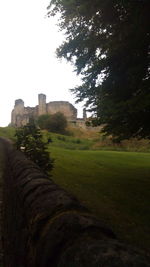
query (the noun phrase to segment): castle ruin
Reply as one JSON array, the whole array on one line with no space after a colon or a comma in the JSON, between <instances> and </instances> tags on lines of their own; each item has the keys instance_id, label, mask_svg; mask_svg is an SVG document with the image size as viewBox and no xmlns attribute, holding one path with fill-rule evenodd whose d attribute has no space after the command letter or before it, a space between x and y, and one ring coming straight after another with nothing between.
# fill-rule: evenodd
<instances>
[{"instance_id":1,"label":"castle ruin","mask_svg":"<svg viewBox=\"0 0 150 267\"><path fill-rule=\"evenodd\" d=\"M38 94L38 105L34 107L25 107L22 99L18 99L15 101L15 105L11 115L11 125L15 127L20 127L26 125L29 121L30 118L35 118L35 119L39 116L45 114L53 114L57 112L60 112L64 114L68 121L69 122L71 122L75 124L78 122L82 124L82 122L84 122L86 118L86 113L84 108L83 113L83 119L77 119L77 109L70 103L66 101L55 101L47 103L46 102L46 95L42 94Z\"/></svg>"}]
</instances>

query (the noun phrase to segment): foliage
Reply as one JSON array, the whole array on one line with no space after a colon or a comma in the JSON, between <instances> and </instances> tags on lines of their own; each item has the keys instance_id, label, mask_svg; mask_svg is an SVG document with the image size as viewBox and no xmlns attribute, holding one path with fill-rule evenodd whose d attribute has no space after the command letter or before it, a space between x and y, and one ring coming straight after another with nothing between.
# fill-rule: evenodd
<instances>
[{"instance_id":1,"label":"foliage","mask_svg":"<svg viewBox=\"0 0 150 267\"><path fill-rule=\"evenodd\" d=\"M50 155L48 151L47 150L47 143L42 140L42 135L40 131L35 125L33 122L28 124L27 125L20 128L16 129L16 133L15 135L17 139L16 141L16 145L17 149L22 151L28 158L34 162L46 173L48 173L53 167L53 161L50 157Z\"/></svg>"},{"instance_id":2,"label":"foliage","mask_svg":"<svg viewBox=\"0 0 150 267\"><path fill-rule=\"evenodd\" d=\"M61 134L65 133L65 132L67 125L67 120L63 113L59 112L57 112L57 113L49 115L50 114L47 114L39 116L38 120L38 124L41 129L47 129L49 131L57 133L63 133Z\"/></svg>"},{"instance_id":3,"label":"foliage","mask_svg":"<svg viewBox=\"0 0 150 267\"><path fill-rule=\"evenodd\" d=\"M149 16L150 4L149 0L122 1L114 0L95 0L91 1L75 0L70 1L64 0L51 0L48 16L55 15L60 13L60 29L66 34L66 40L57 50L57 56L66 58L69 61L73 62L77 73L82 75L82 85L73 89L78 101L87 100L87 104L95 114L97 116L99 124L104 124L104 132L111 134L118 140L134 137L145 138L150 138L150 126L149 122L150 112L150 91L149 80L150 76L149 59L149 46L150 36L149 32L150 24Z\"/></svg>"},{"instance_id":4,"label":"foliage","mask_svg":"<svg viewBox=\"0 0 150 267\"><path fill-rule=\"evenodd\" d=\"M86 120L85 125L88 127L92 127L90 126L96 127L98 125L98 121L97 117L90 117Z\"/></svg>"},{"instance_id":5,"label":"foliage","mask_svg":"<svg viewBox=\"0 0 150 267\"><path fill-rule=\"evenodd\" d=\"M37 123L41 130L42 129L45 130L43 129L48 129L49 124L50 116L49 114L42 114L44 115L40 115L37 120Z\"/></svg>"}]
</instances>

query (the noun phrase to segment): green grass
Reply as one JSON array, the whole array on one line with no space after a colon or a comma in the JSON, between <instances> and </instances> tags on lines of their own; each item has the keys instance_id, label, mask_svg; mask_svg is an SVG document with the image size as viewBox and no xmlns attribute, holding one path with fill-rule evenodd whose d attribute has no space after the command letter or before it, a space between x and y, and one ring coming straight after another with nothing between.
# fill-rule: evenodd
<instances>
[{"instance_id":1,"label":"green grass","mask_svg":"<svg viewBox=\"0 0 150 267\"><path fill-rule=\"evenodd\" d=\"M52 133L46 132L48 131L43 131L43 138L46 142L49 136L50 138L51 136L53 143L52 141L51 146L74 150L93 150L124 151L145 152L150 152L150 140L146 140L146 139L139 140L134 138L129 140L125 140L123 141L119 144L114 144L111 139L110 137L105 137L101 134L97 132L91 132L87 130L79 129L74 128L76 129L70 128L72 129L67 131L72 135L69 135L71 136ZM10 139L14 141L15 141L15 128L11 127L0 127L0 136L2 136Z\"/></svg>"},{"instance_id":2,"label":"green grass","mask_svg":"<svg viewBox=\"0 0 150 267\"><path fill-rule=\"evenodd\" d=\"M125 242L143 249L147 251L150 246L150 227L149 229L150 216L150 153L114 151L107 151L99 150L97 149L126 150L131 149L141 151L149 151L149 142L144 140L140 143L137 143L137 140L132 140L132 144L125 141L125 146L113 147L110 140L98 140L98 136L93 137L89 135L89 138L78 135L72 136L66 136L44 132L44 137L45 141L50 136L53 142L49 144L49 150L53 158L55 158L55 167L53 171L53 177L56 182L78 197L81 202L86 206L107 225L112 228L119 238ZM15 130L9 126L5 128L0 128L0 135L9 138L14 139Z\"/></svg>"},{"instance_id":3,"label":"green grass","mask_svg":"<svg viewBox=\"0 0 150 267\"><path fill-rule=\"evenodd\" d=\"M15 128L11 127L0 127L0 136L13 140L15 140L15 136L14 138L15 132Z\"/></svg>"},{"instance_id":4,"label":"green grass","mask_svg":"<svg viewBox=\"0 0 150 267\"><path fill-rule=\"evenodd\" d=\"M70 136L58 134L50 133L43 131L45 141L49 137L51 137L52 141L53 141L51 145L51 146L74 150L96 150L121 151L142 152L150 152L150 140L143 139L139 140L134 138L129 140L125 140L123 141L119 144L113 143L110 137L106 137L99 133L93 133L89 133L89 138L87 132L83 133L83 134L80 138L78 132L74 131L74 136Z\"/></svg>"},{"instance_id":5,"label":"green grass","mask_svg":"<svg viewBox=\"0 0 150 267\"><path fill-rule=\"evenodd\" d=\"M87 139L74 137L70 136L61 135L59 134L49 133L45 135L46 139L50 136L52 140L51 146L53 147L57 147L66 149L75 150L86 150L90 149L94 142L94 140Z\"/></svg>"},{"instance_id":6,"label":"green grass","mask_svg":"<svg viewBox=\"0 0 150 267\"><path fill-rule=\"evenodd\" d=\"M150 235L148 235L150 218L150 196L149 192L150 184L150 154L146 153L121 152L105 151L90 151L69 150L50 146L51 155L55 158L55 167L53 171L53 177L55 181L78 197L92 212L113 229L120 239L140 248L147 250L150 246Z\"/></svg>"}]
</instances>

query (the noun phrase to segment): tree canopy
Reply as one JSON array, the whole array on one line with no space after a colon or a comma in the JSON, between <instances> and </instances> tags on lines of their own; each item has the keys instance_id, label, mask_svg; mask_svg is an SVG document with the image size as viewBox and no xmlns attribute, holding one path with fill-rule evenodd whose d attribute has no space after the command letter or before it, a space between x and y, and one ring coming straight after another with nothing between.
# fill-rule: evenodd
<instances>
[{"instance_id":1,"label":"tree canopy","mask_svg":"<svg viewBox=\"0 0 150 267\"><path fill-rule=\"evenodd\" d=\"M150 33L149 35L150 23L149 16L150 4L150 0L124 0L120 1L116 0L51 0L48 15L51 16L60 14L59 28L65 32L66 39L57 50L57 56L65 58L74 64L77 74L81 74L82 80L82 85L72 89L76 96L78 101L86 100L86 104L95 115L99 124L104 124L104 132L113 136L119 140L132 137L146 138L150 138L150 125L149 121L150 115L150 74L149 59Z\"/></svg>"}]
</instances>

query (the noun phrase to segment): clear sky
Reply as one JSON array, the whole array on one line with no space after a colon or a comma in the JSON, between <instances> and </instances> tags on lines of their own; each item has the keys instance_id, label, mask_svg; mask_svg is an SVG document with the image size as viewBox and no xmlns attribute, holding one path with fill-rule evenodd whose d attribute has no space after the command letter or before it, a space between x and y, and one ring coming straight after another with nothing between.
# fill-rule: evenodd
<instances>
[{"instance_id":1,"label":"clear sky","mask_svg":"<svg viewBox=\"0 0 150 267\"><path fill-rule=\"evenodd\" d=\"M24 100L26 106L34 106L38 104L38 94L43 93L47 95L47 102L52 101L61 100L68 101L74 104L76 100L69 90L69 89L80 83L80 80L73 71L73 67L67 62L58 60L55 55L55 50L62 41L63 37L56 25L57 21L53 18L49 19L45 17L47 12L46 8L50 1L48 0L1 0L0 3L0 126L6 126L10 123L11 117L11 110L13 109L15 99L20 98ZM81 104L79 105L74 105L79 109L78 117L82 117Z\"/></svg>"}]
</instances>

